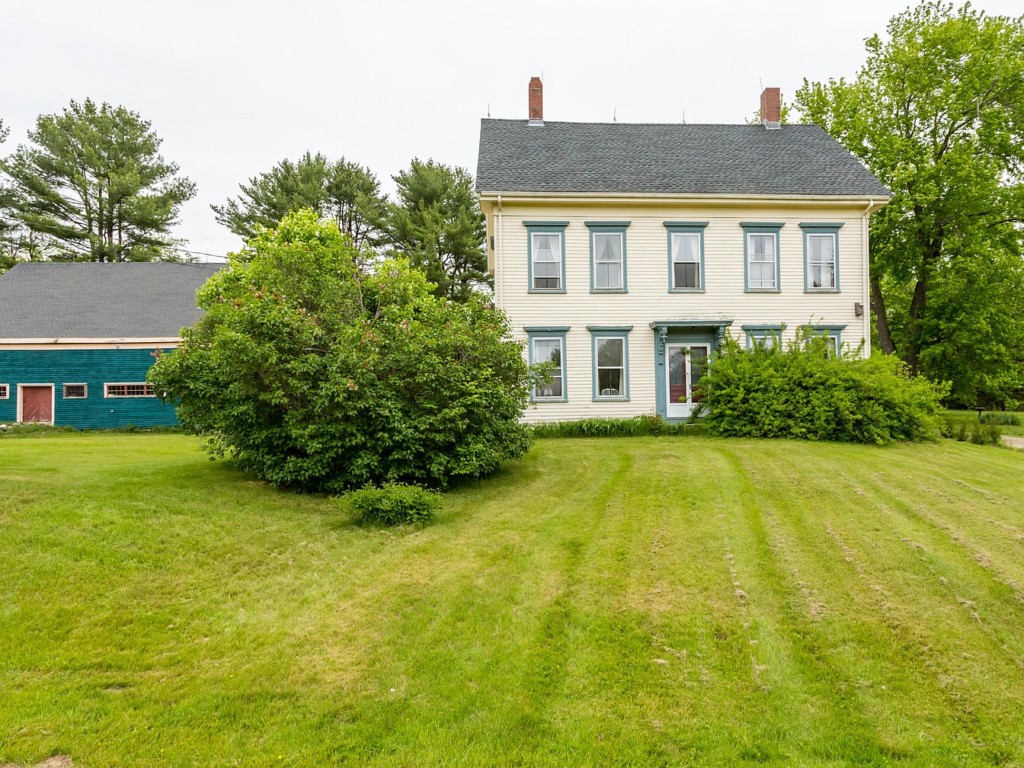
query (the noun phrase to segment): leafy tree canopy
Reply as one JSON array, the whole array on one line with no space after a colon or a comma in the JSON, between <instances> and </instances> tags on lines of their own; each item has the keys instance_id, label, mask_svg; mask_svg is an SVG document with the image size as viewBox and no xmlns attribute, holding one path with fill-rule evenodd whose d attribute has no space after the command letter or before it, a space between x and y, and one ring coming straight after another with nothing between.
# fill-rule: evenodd
<instances>
[{"instance_id":1,"label":"leafy tree canopy","mask_svg":"<svg viewBox=\"0 0 1024 768\"><path fill-rule=\"evenodd\" d=\"M245 240L253 238L264 228L273 229L289 213L304 209L312 209L323 219L332 221L359 246L375 243L378 239L380 222L383 215L384 201L377 178L369 169L344 159L333 162L321 154L312 155L308 152L297 162L283 160L267 172L251 178L248 185L240 185L241 194L222 205L212 205L217 221Z\"/></svg>"},{"instance_id":2,"label":"leafy tree canopy","mask_svg":"<svg viewBox=\"0 0 1024 768\"><path fill-rule=\"evenodd\" d=\"M178 174L178 166L163 159L159 152L161 142L147 121L126 108L105 103L98 106L89 99L81 103L73 101L59 114L39 116L35 130L28 133L30 144L20 146L0 167L11 180L14 216L23 226L43 240L44 245L53 257L97 261L121 261L172 258L170 229L176 223L180 205L195 195L195 184Z\"/></svg>"},{"instance_id":3,"label":"leafy tree canopy","mask_svg":"<svg viewBox=\"0 0 1024 768\"><path fill-rule=\"evenodd\" d=\"M953 383L952 398L960 403L999 402L1024 389L1024 273L1021 223L1024 219L1024 18L989 17L966 4L958 9L944 2L925 2L891 19L885 40L877 35L867 40L867 60L854 81L803 82L795 103L806 119L819 124L855 154L892 190L893 199L871 222L872 305L880 348L903 358L912 371Z\"/></svg>"},{"instance_id":4,"label":"leafy tree canopy","mask_svg":"<svg viewBox=\"0 0 1024 768\"><path fill-rule=\"evenodd\" d=\"M508 340L507 318L478 294L459 304L434 296L423 274L402 259L379 262L369 275L358 269L360 254L333 222L322 222L314 211L287 215L276 229L262 231L230 265L207 282L197 298L206 315L185 333L181 347L158 360L150 374L156 390L177 403L181 422L208 437L211 450L236 456L239 466L279 486L332 491L392 481L442 487L453 479L486 475L506 459L521 456L529 445L528 433L519 420L528 398L529 376L520 345Z\"/></svg>"},{"instance_id":5,"label":"leafy tree canopy","mask_svg":"<svg viewBox=\"0 0 1024 768\"><path fill-rule=\"evenodd\" d=\"M485 246L486 226L473 189L473 179L467 171L430 161L424 162L414 158L409 169L393 177L397 185L398 202L388 205L387 232L390 244L416 267L424 271L429 281L435 284L435 294L459 301L467 301L477 288L490 284Z\"/></svg>"}]
</instances>

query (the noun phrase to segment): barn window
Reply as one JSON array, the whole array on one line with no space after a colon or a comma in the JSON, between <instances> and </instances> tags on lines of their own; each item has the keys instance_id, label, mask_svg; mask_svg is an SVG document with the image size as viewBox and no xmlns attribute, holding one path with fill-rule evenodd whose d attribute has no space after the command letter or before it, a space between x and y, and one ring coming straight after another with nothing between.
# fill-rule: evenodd
<instances>
[{"instance_id":1,"label":"barn window","mask_svg":"<svg viewBox=\"0 0 1024 768\"><path fill-rule=\"evenodd\" d=\"M81 384L63 384L63 399L83 399L87 397L87 385L83 383Z\"/></svg>"},{"instance_id":2,"label":"barn window","mask_svg":"<svg viewBox=\"0 0 1024 768\"><path fill-rule=\"evenodd\" d=\"M115 384L105 384L105 397L111 398L132 397L153 397L155 396L152 386L146 383L117 383Z\"/></svg>"}]
</instances>

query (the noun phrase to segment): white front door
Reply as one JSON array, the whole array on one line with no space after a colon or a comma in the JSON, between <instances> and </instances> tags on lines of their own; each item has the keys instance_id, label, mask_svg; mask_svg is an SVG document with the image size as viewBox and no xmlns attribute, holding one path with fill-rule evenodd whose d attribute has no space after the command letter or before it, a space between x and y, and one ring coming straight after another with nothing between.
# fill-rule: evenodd
<instances>
[{"instance_id":1,"label":"white front door","mask_svg":"<svg viewBox=\"0 0 1024 768\"><path fill-rule=\"evenodd\" d=\"M671 418L689 418L699 399L694 401L693 390L705 371L709 353L709 345L691 344L667 344L665 348L667 361L666 368L666 384L667 400L666 417Z\"/></svg>"}]
</instances>

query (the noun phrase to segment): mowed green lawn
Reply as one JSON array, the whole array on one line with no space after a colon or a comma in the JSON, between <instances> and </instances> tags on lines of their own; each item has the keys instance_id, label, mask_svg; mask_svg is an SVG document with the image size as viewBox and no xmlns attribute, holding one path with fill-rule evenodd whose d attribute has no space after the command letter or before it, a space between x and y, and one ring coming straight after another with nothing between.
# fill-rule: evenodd
<instances>
[{"instance_id":1,"label":"mowed green lawn","mask_svg":"<svg viewBox=\"0 0 1024 768\"><path fill-rule=\"evenodd\" d=\"M422 530L365 530L344 523L326 500L279 493L203 456L196 439L178 435L68 435L0 440L0 761L28 765L61 754L82 766L777 765L1023 765L1024 757L1024 452L954 443L886 448L710 438L546 440L496 478L449 494L440 521Z\"/></svg>"}]
</instances>

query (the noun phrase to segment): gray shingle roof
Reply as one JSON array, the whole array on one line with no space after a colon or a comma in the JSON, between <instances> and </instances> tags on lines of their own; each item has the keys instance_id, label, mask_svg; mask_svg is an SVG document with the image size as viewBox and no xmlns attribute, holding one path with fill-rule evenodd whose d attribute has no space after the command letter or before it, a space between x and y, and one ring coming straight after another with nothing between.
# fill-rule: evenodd
<instances>
[{"instance_id":1,"label":"gray shingle roof","mask_svg":"<svg viewBox=\"0 0 1024 768\"><path fill-rule=\"evenodd\" d=\"M543 126L529 126L525 120L483 119L481 129L476 187L479 191L498 192L613 193L888 196L889 192L854 156L817 125L786 125L771 131L759 125L634 124L545 122Z\"/></svg>"},{"instance_id":2,"label":"gray shingle roof","mask_svg":"<svg viewBox=\"0 0 1024 768\"><path fill-rule=\"evenodd\" d=\"M195 303L196 293L203 283L223 265L166 263L42 263L19 263L0 277L0 339L177 337L182 327L192 324L201 314Z\"/></svg>"}]
</instances>

